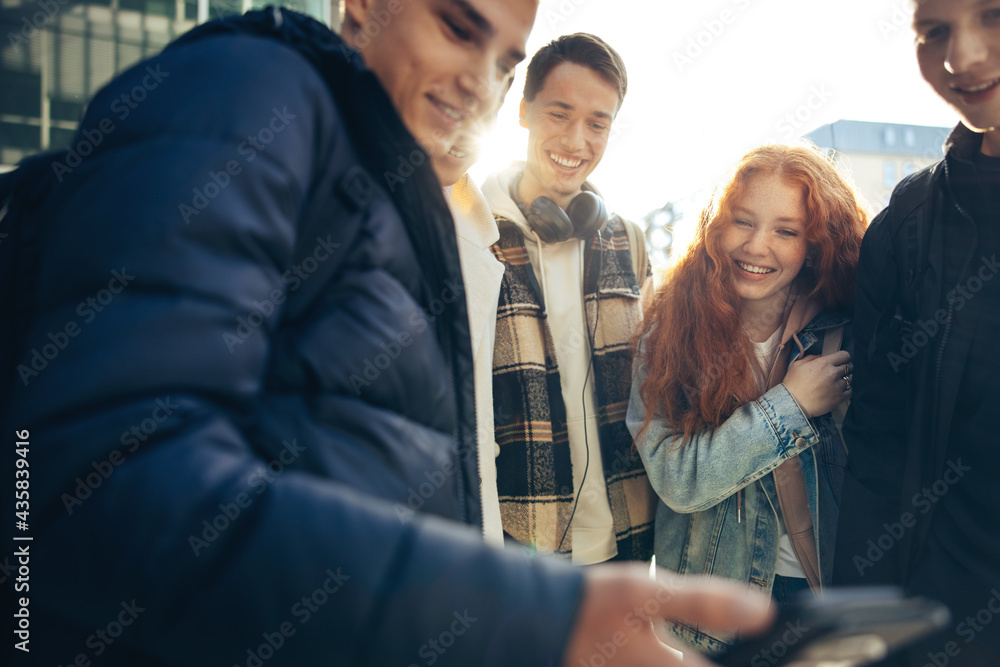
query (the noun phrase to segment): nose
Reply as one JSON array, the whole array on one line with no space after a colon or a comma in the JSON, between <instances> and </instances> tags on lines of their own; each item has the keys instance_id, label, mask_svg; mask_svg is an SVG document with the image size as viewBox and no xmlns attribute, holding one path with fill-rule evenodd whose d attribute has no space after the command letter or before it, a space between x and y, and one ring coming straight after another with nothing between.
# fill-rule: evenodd
<instances>
[{"instance_id":1,"label":"nose","mask_svg":"<svg viewBox=\"0 0 1000 667\"><path fill-rule=\"evenodd\" d=\"M463 98L462 103L466 110L476 116L493 107L499 101L502 79L498 71L497 62L497 54L487 49L468 58L458 77L459 90Z\"/></svg>"},{"instance_id":2,"label":"nose","mask_svg":"<svg viewBox=\"0 0 1000 667\"><path fill-rule=\"evenodd\" d=\"M760 257L766 254L768 248L765 231L756 227L750 233L745 242L743 247L744 251L751 255Z\"/></svg>"},{"instance_id":3,"label":"nose","mask_svg":"<svg viewBox=\"0 0 1000 667\"><path fill-rule=\"evenodd\" d=\"M948 47L945 60L945 67L951 74L959 74L969 72L982 63L987 59L989 44L978 28L965 26L955 26L949 39Z\"/></svg>"},{"instance_id":4,"label":"nose","mask_svg":"<svg viewBox=\"0 0 1000 667\"><path fill-rule=\"evenodd\" d=\"M569 123L561 136L561 143L568 151L578 151L583 149L585 145L585 137L583 124L585 119L576 119Z\"/></svg>"}]
</instances>

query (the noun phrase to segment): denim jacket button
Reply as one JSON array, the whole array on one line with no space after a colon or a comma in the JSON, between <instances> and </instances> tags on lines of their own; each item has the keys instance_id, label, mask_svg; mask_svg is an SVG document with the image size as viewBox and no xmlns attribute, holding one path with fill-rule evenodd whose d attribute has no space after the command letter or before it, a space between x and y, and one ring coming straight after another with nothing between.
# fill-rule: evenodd
<instances>
[{"instance_id":1,"label":"denim jacket button","mask_svg":"<svg viewBox=\"0 0 1000 667\"><path fill-rule=\"evenodd\" d=\"M802 448L806 447L808 443L806 439L802 437L799 437L795 440L794 445L795 447Z\"/></svg>"}]
</instances>

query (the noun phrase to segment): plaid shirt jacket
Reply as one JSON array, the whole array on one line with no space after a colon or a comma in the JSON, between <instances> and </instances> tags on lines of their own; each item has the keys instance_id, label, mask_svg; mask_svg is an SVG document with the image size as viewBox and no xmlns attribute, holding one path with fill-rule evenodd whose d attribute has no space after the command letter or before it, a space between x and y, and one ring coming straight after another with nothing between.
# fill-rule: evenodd
<instances>
[{"instance_id":1,"label":"plaid shirt jacket","mask_svg":"<svg viewBox=\"0 0 1000 667\"><path fill-rule=\"evenodd\" d=\"M545 553L555 553L569 520L575 498L566 417L553 341L539 287L520 231L514 222L499 215L500 239L491 249L505 268L498 305L493 373L495 434L499 447L497 474L503 530L514 538ZM625 224L634 224L614 215L601 237L595 237L586 248L584 259L584 296L588 330L594 332L593 361L600 447L618 551L617 560L648 560L652 554L656 496L651 488L625 423L631 381L632 337L641 323L643 306L652 294L652 276L648 267L641 286L635 275ZM572 552L572 531L568 532L558 553L568 557Z\"/></svg>"}]
</instances>

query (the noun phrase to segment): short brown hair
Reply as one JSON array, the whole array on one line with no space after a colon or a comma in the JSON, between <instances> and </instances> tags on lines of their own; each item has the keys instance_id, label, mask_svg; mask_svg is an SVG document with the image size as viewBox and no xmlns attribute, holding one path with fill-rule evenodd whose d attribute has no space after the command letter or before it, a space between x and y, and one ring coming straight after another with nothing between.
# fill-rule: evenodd
<instances>
[{"instance_id":1,"label":"short brown hair","mask_svg":"<svg viewBox=\"0 0 1000 667\"><path fill-rule=\"evenodd\" d=\"M618 107L620 108L627 90L627 75L624 63L619 54L599 37L586 33L576 33L559 37L541 48L532 58L527 69L523 98L531 103L542 88L549 73L558 65L567 62L583 66L593 70L618 91Z\"/></svg>"}]
</instances>

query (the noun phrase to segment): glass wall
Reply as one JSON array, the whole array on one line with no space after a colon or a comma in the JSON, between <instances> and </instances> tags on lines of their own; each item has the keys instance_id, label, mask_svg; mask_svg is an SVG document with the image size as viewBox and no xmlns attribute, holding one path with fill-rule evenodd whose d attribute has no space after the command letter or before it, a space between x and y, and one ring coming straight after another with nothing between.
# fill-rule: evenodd
<instances>
[{"instance_id":1,"label":"glass wall","mask_svg":"<svg viewBox=\"0 0 1000 667\"><path fill-rule=\"evenodd\" d=\"M4 37L0 47L0 170L13 165L23 157L42 150L62 148L68 145L88 101L98 89L117 73L160 50L172 40L198 23L215 17L236 14L272 3L248 0L89 0L77 3L72 0L1 0L0 33ZM292 0L283 4L331 25L331 2L322 0Z\"/></svg>"}]
</instances>

